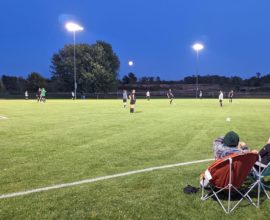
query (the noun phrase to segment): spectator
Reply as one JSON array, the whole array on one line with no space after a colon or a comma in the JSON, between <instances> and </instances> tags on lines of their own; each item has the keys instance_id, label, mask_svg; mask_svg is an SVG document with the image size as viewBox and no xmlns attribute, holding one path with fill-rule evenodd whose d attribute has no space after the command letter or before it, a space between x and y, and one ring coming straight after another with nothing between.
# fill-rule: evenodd
<instances>
[{"instance_id":1,"label":"spectator","mask_svg":"<svg viewBox=\"0 0 270 220\"><path fill-rule=\"evenodd\" d=\"M267 165L270 161L270 138L269 138L265 146L259 151L259 155L261 156L261 163L265 165Z\"/></svg>"},{"instance_id":2,"label":"spectator","mask_svg":"<svg viewBox=\"0 0 270 220\"><path fill-rule=\"evenodd\" d=\"M240 142L240 138L239 138L238 134L233 131L230 131L223 137L216 138L213 143L213 147L215 159L220 159L231 154L236 153L240 153L249 152L248 147L245 142ZM253 151L256 152L258 151Z\"/></svg>"}]
</instances>

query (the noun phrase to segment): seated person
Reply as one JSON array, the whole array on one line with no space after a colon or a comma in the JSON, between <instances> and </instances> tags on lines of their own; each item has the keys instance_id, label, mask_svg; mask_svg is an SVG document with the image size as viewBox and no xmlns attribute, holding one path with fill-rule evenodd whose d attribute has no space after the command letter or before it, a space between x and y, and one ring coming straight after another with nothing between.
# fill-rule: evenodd
<instances>
[{"instance_id":1,"label":"seated person","mask_svg":"<svg viewBox=\"0 0 270 220\"><path fill-rule=\"evenodd\" d=\"M258 171L260 165L262 167L260 168L265 168L266 166L270 161L270 138L269 138L265 146L259 151L259 155L261 156L261 165L258 160L256 163L255 167Z\"/></svg>"},{"instance_id":2,"label":"seated person","mask_svg":"<svg viewBox=\"0 0 270 220\"><path fill-rule=\"evenodd\" d=\"M220 137L214 140L213 145L214 155L216 160L237 152L242 153L249 152L248 147L245 142L240 142L240 138L239 138L238 134L233 131L229 131L224 137Z\"/></svg>"},{"instance_id":3,"label":"seated person","mask_svg":"<svg viewBox=\"0 0 270 220\"><path fill-rule=\"evenodd\" d=\"M270 161L270 139L269 137L268 141L264 147L259 151L259 155L261 156L261 163L267 165Z\"/></svg>"},{"instance_id":4,"label":"seated person","mask_svg":"<svg viewBox=\"0 0 270 220\"><path fill-rule=\"evenodd\" d=\"M224 137L220 137L215 139L213 143L213 145L214 155L216 160L221 159L229 155L236 153L246 153L251 152L258 153L256 150L250 151L247 146L246 143L240 141L239 135L233 131L229 131L231 132L226 133ZM208 183L209 182L207 178L205 180L205 173L202 173L200 177L200 185L205 187Z\"/></svg>"},{"instance_id":5,"label":"seated person","mask_svg":"<svg viewBox=\"0 0 270 220\"><path fill-rule=\"evenodd\" d=\"M246 143L239 141L240 140L239 135L232 131L229 131L224 137L220 137L214 140L213 145L215 157L215 159L220 159L233 153L241 152L244 153L249 151L247 146ZM269 138L266 144L259 152L255 150L250 151L252 152L257 153L261 156L261 162L263 165L267 165L270 161L270 138ZM266 166L261 166L264 167Z\"/></svg>"}]
</instances>

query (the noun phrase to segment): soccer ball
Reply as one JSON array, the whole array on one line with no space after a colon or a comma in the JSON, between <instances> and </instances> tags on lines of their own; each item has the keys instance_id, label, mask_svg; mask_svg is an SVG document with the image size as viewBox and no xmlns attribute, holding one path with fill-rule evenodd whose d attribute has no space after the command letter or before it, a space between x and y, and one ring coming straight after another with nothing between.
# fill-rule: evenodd
<instances>
[{"instance_id":1,"label":"soccer ball","mask_svg":"<svg viewBox=\"0 0 270 220\"><path fill-rule=\"evenodd\" d=\"M129 61L128 64L129 66L133 66L134 62L133 64L133 61Z\"/></svg>"},{"instance_id":2,"label":"soccer ball","mask_svg":"<svg viewBox=\"0 0 270 220\"><path fill-rule=\"evenodd\" d=\"M229 118L226 118L226 121L229 122L231 121L231 118L227 117Z\"/></svg>"}]
</instances>

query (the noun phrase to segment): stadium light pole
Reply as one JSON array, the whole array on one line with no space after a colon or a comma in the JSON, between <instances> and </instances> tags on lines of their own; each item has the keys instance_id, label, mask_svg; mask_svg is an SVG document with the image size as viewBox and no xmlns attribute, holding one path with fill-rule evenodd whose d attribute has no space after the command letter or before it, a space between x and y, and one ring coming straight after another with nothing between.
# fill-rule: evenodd
<instances>
[{"instance_id":1,"label":"stadium light pole","mask_svg":"<svg viewBox=\"0 0 270 220\"><path fill-rule=\"evenodd\" d=\"M204 47L203 45L199 43L195 43L192 47L196 52L196 56L197 54L196 59L196 99L198 96L198 81L199 65L199 51L200 51L205 48Z\"/></svg>"},{"instance_id":2,"label":"stadium light pole","mask_svg":"<svg viewBox=\"0 0 270 220\"><path fill-rule=\"evenodd\" d=\"M66 28L69 32L73 32L74 51L74 80L74 93L75 97L74 97L76 101L77 93L77 84L76 77L77 79L76 72L76 32L79 31L83 31L84 29L84 28L77 24L72 22L67 22L65 26Z\"/></svg>"}]
</instances>

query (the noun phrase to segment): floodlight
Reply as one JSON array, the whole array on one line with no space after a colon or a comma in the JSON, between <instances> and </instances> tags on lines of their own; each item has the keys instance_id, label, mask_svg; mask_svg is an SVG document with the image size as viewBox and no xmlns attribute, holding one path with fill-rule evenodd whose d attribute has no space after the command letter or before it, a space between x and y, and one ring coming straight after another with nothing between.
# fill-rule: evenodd
<instances>
[{"instance_id":1,"label":"floodlight","mask_svg":"<svg viewBox=\"0 0 270 220\"><path fill-rule=\"evenodd\" d=\"M72 22L67 22L65 26L68 31L73 32L79 31L83 31L85 29L83 27L77 24Z\"/></svg>"},{"instance_id":2,"label":"floodlight","mask_svg":"<svg viewBox=\"0 0 270 220\"><path fill-rule=\"evenodd\" d=\"M192 48L197 51L199 51L203 49L205 47L202 45L203 44L197 43L193 45Z\"/></svg>"}]
</instances>

